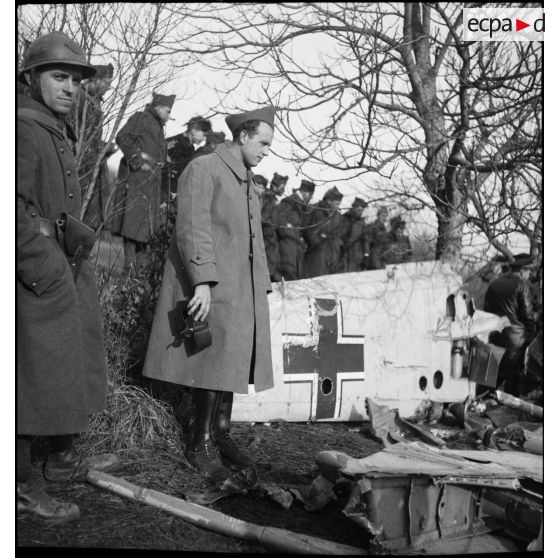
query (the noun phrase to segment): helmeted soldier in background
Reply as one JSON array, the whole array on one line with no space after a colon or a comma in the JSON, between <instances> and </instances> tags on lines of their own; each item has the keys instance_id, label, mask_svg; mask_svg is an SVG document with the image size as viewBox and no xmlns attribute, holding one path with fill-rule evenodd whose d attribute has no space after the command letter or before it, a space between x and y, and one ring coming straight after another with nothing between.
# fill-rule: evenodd
<instances>
[{"instance_id":1,"label":"helmeted soldier in background","mask_svg":"<svg viewBox=\"0 0 558 558\"><path fill-rule=\"evenodd\" d=\"M275 221L279 246L279 262L275 271L286 280L295 280L303 277L303 269L306 244L303 233L303 227L309 212L309 204L315 189L315 184L308 180L302 179L300 188L279 202L275 212Z\"/></svg>"},{"instance_id":2,"label":"helmeted soldier in background","mask_svg":"<svg viewBox=\"0 0 558 558\"><path fill-rule=\"evenodd\" d=\"M18 79L29 87L29 96L18 96L17 301L17 513L28 513L44 519L62 521L79 517L77 505L53 500L33 479L31 459L31 440L37 437L49 437L50 451L43 472L47 481L65 482L84 479L88 468L109 470L117 464L116 456L109 454L85 457L78 455L73 442L74 435L86 431L90 415L102 411L106 405L106 364L96 279L87 257L95 238L94 232L80 221L81 195L73 149L76 136L65 120L76 103L80 80L94 76L95 69L87 63L82 47L63 33L55 32L39 37L27 47Z\"/></svg>"},{"instance_id":3,"label":"helmeted soldier in background","mask_svg":"<svg viewBox=\"0 0 558 558\"><path fill-rule=\"evenodd\" d=\"M409 238L405 233L406 227L406 222L399 216L394 216L390 222L391 230L389 236L388 244L382 254L382 260L384 265L405 263L411 261L412 253L412 249Z\"/></svg>"},{"instance_id":4,"label":"helmeted soldier in background","mask_svg":"<svg viewBox=\"0 0 558 558\"><path fill-rule=\"evenodd\" d=\"M262 194L260 199L261 207L262 229L269 272L271 280L275 282L281 280L281 276L278 271L279 255L279 247L277 233L277 228L274 221L276 208L279 202L279 198L283 195L288 180L288 176L282 176L275 172L270 183L270 188L265 190Z\"/></svg>"},{"instance_id":5,"label":"helmeted soldier in background","mask_svg":"<svg viewBox=\"0 0 558 558\"><path fill-rule=\"evenodd\" d=\"M363 212L367 205L366 201L356 196L350 209L342 215L343 223L343 231L342 238L343 242L341 256L344 271L348 272L364 270L368 262L369 252L369 248L368 237L364 220L362 217Z\"/></svg>"},{"instance_id":6,"label":"helmeted soldier in background","mask_svg":"<svg viewBox=\"0 0 558 558\"><path fill-rule=\"evenodd\" d=\"M489 342L506 349L505 353L500 363L497 382L498 387L513 395L518 395L518 383L522 373L523 361L526 347L535 335L535 318L532 308L531 295L528 280L533 257L523 253L515 256L513 261L503 268L502 275L491 282L485 295L484 304L484 310L500 316L506 316L511 324L500 332L492 332L489 337Z\"/></svg>"},{"instance_id":7,"label":"helmeted soldier in background","mask_svg":"<svg viewBox=\"0 0 558 558\"><path fill-rule=\"evenodd\" d=\"M381 269L385 267L385 263L382 255L388 246L389 240L389 232L386 226L388 218L388 212L387 208L382 206L377 211L377 217L374 222L367 226L367 231L370 253L367 269L372 270Z\"/></svg>"},{"instance_id":8,"label":"helmeted soldier in background","mask_svg":"<svg viewBox=\"0 0 558 558\"><path fill-rule=\"evenodd\" d=\"M116 136L116 141L124 155L120 163L111 226L111 232L124 238L125 268L135 266L141 269L148 261L150 250L149 242L160 232L161 220L161 188L162 168L166 161L166 144L164 136L164 125L169 120L175 95L162 95L154 93L152 102L141 112L135 113L119 131Z\"/></svg>"},{"instance_id":9,"label":"helmeted soldier in background","mask_svg":"<svg viewBox=\"0 0 558 558\"><path fill-rule=\"evenodd\" d=\"M308 245L304 261L304 277L313 277L341 272L340 252L342 243L343 220L339 212L339 208L343 195L335 186L325 193L323 199L311 207L312 211L304 231Z\"/></svg>"},{"instance_id":10,"label":"helmeted soldier in background","mask_svg":"<svg viewBox=\"0 0 558 558\"><path fill-rule=\"evenodd\" d=\"M107 205L109 201L110 185L107 160L115 151L115 145L108 145L102 140L104 115L102 106L103 96L110 88L110 84L115 70L112 64L94 66L96 73L92 78L83 83L81 94L74 110L71 115L71 123L76 133L80 153L77 160L78 168L78 174L82 190L82 199L85 203L87 193L91 186L91 182L94 178L94 184L84 217L84 222L96 230L105 224Z\"/></svg>"}]
</instances>

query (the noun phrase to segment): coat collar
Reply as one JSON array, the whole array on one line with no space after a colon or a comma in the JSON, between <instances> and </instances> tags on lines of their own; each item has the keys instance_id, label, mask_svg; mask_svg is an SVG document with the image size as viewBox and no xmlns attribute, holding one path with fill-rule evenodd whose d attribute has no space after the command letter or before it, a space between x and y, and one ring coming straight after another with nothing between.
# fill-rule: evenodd
<instances>
[{"instance_id":1,"label":"coat collar","mask_svg":"<svg viewBox=\"0 0 558 558\"><path fill-rule=\"evenodd\" d=\"M71 126L63 119L59 117L44 105L29 96L23 95L18 95L17 104L18 109L23 109L25 114L29 115L29 117L58 135L64 136L64 130L69 139L75 142L76 138L75 134Z\"/></svg>"},{"instance_id":2,"label":"coat collar","mask_svg":"<svg viewBox=\"0 0 558 558\"><path fill-rule=\"evenodd\" d=\"M225 144L221 144L216 148L215 152L234 173L238 178L244 181L247 181L247 170L240 159L237 158L232 152Z\"/></svg>"}]
</instances>

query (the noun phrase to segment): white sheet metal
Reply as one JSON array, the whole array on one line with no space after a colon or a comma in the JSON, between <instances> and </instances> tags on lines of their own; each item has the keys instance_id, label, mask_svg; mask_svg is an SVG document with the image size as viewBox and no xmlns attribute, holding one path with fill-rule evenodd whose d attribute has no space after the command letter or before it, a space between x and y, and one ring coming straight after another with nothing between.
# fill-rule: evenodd
<instances>
[{"instance_id":1,"label":"white sheet metal","mask_svg":"<svg viewBox=\"0 0 558 558\"><path fill-rule=\"evenodd\" d=\"M403 416L411 414L422 401L428 399L441 402L464 400L468 394L467 379L453 379L450 375L451 342L449 338L435 340L434 333L445 315L447 296L459 288L462 279L447 266L437 262L416 262L374 271L339 274L277 284L269 295L274 388L257 394L235 395L233 420L264 422L278 420L296 421L319 420L366 420L364 400L369 396L379 403L398 408Z\"/></svg>"}]
</instances>

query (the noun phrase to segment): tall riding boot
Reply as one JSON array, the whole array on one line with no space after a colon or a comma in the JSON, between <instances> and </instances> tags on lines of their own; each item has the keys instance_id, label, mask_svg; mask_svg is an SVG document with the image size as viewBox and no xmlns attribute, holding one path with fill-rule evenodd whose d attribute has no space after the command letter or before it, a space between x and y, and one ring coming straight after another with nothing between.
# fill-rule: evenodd
<instances>
[{"instance_id":1,"label":"tall riding boot","mask_svg":"<svg viewBox=\"0 0 558 558\"><path fill-rule=\"evenodd\" d=\"M58 435L50 437L51 452L49 454L43 470L44 476L46 480L54 482L66 482L70 481L81 482L85 481L86 475L89 469L107 472L115 470L119 465L119 461L116 455L110 453L106 453L86 456L78 454L73 443L74 435Z\"/></svg>"},{"instance_id":2,"label":"tall riding boot","mask_svg":"<svg viewBox=\"0 0 558 558\"><path fill-rule=\"evenodd\" d=\"M249 456L242 452L231 436L230 433L232 409L234 396L233 392L224 392L213 424L213 436L222 459L225 464L234 470L240 470L248 468L254 465L253 461Z\"/></svg>"},{"instance_id":3,"label":"tall riding boot","mask_svg":"<svg viewBox=\"0 0 558 558\"><path fill-rule=\"evenodd\" d=\"M197 388L193 390L194 412L194 430L191 437L191 441L187 449L186 456L187 460L192 467L202 473L205 477L214 482L224 481L230 475L222 463L214 441L212 437L212 426L216 412L220 403L222 392L218 391Z\"/></svg>"},{"instance_id":4,"label":"tall riding boot","mask_svg":"<svg viewBox=\"0 0 558 558\"><path fill-rule=\"evenodd\" d=\"M31 441L26 437L17 437L17 506L18 514L29 514L42 519L59 523L78 518L80 514L78 506L72 503L64 502L54 499L47 494L37 483L32 480L31 454L30 450L31 446Z\"/></svg>"}]
</instances>

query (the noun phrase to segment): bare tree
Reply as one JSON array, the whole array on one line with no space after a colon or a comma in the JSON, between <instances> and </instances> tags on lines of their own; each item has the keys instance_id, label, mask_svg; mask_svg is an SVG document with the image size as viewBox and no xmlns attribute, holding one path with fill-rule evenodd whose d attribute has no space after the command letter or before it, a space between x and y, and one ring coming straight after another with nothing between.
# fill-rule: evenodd
<instances>
[{"instance_id":1,"label":"bare tree","mask_svg":"<svg viewBox=\"0 0 558 558\"><path fill-rule=\"evenodd\" d=\"M227 72L229 86L221 90L221 103L216 113L239 108L235 93L238 83L252 81L252 104L274 103L279 109L279 129L294 146L290 158L303 171L310 162L366 180L383 176L381 196L402 198L409 208L429 207L437 217L436 258L459 263L464 229L470 227L482 233L497 249L509 254L506 244L509 233L520 232L528 236L534 254L541 246L541 101L542 51L540 43L473 43L462 40L462 3L283 3L267 5L219 3L188 7L189 22L199 32L178 50L195 56L210 69ZM180 19L184 8L177 4L175 13ZM380 193L370 190L370 199Z\"/></svg>"}]
</instances>

